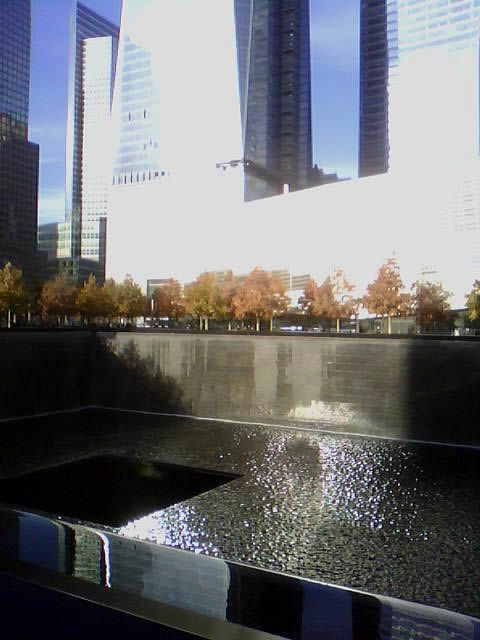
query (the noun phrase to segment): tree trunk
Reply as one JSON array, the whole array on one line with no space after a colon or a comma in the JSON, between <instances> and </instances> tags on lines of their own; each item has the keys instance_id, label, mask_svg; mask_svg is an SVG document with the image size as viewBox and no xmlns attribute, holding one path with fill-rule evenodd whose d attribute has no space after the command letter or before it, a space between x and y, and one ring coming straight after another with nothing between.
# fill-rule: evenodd
<instances>
[{"instance_id":1,"label":"tree trunk","mask_svg":"<svg viewBox=\"0 0 480 640\"><path fill-rule=\"evenodd\" d=\"M199 317L199 330L202 331L203 329L203 319L200 315Z\"/></svg>"},{"instance_id":2,"label":"tree trunk","mask_svg":"<svg viewBox=\"0 0 480 640\"><path fill-rule=\"evenodd\" d=\"M259 332L260 330L260 320L258 316L256 318L256 331Z\"/></svg>"},{"instance_id":3,"label":"tree trunk","mask_svg":"<svg viewBox=\"0 0 480 640\"><path fill-rule=\"evenodd\" d=\"M391 333L391 318L389 315L387 318L387 334L390 335Z\"/></svg>"},{"instance_id":4,"label":"tree trunk","mask_svg":"<svg viewBox=\"0 0 480 640\"><path fill-rule=\"evenodd\" d=\"M231 333L232 329L232 322L230 319L228 322L228 331L230 331Z\"/></svg>"},{"instance_id":5,"label":"tree trunk","mask_svg":"<svg viewBox=\"0 0 480 640\"><path fill-rule=\"evenodd\" d=\"M204 321L205 331L208 331L208 316L204 318Z\"/></svg>"},{"instance_id":6,"label":"tree trunk","mask_svg":"<svg viewBox=\"0 0 480 640\"><path fill-rule=\"evenodd\" d=\"M7 311L7 328L11 328L11 312L9 308Z\"/></svg>"},{"instance_id":7,"label":"tree trunk","mask_svg":"<svg viewBox=\"0 0 480 640\"><path fill-rule=\"evenodd\" d=\"M273 330L273 315L270 319L270 332L274 331Z\"/></svg>"},{"instance_id":8,"label":"tree trunk","mask_svg":"<svg viewBox=\"0 0 480 640\"><path fill-rule=\"evenodd\" d=\"M338 317L336 320L336 332L339 333L340 333L340 320Z\"/></svg>"}]
</instances>

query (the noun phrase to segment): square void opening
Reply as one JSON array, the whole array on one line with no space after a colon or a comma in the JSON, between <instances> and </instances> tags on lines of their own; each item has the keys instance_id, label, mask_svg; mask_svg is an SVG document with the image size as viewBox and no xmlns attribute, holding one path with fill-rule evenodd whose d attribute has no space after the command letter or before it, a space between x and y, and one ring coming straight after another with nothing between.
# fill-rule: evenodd
<instances>
[{"instance_id":1,"label":"square void opening","mask_svg":"<svg viewBox=\"0 0 480 640\"><path fill-rule=\"evenodd\" d=\"M54 515L83 520L113 527L120 527L135 519L190 498L222 485L241 476L154 462L143 461L117 456L96 456L90 458L61 465L0 481L0 500L27 509L39 510Z\"/></svg>"}]
</instances>

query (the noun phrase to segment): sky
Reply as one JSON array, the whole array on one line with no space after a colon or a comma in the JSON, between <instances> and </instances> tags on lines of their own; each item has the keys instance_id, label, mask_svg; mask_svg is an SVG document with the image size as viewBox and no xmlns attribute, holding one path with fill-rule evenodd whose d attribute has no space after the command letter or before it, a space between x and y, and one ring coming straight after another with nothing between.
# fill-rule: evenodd
<instances>
[{"instance_id":1,"label":"sky","mask_svg":"<svg viewBox=\"0 0 480 640\"><path fill-rule=\"evenodd\" d=\"M358 126L358 56L359 0L311 0L312 117L314 162L328 172L337 172L340 177L353 177L357 175ZM32 26L30 120L29 139L40 144L40 172L39 223L63 221L65 208L65 148L68 74L69 28L73 0L32 0ZM117 24L120 20L121 0L82 0L85 5Z\"/></svg>"}]
</instances>

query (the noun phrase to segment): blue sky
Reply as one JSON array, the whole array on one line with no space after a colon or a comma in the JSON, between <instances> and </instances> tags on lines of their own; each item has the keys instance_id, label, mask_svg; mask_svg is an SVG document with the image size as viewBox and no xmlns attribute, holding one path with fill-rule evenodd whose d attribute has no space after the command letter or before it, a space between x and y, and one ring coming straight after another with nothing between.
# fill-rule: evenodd
<instances>
[{"instance_id":1,"label":"blue sky","mask_svg":"<svg viewBox=\"0 0 480 640\"><path fill-rule=\"evenodd\" d=\"M357 171L358 107L358 38L359 0L311 0L311 35L314 162L328 171L336 171L342 176L355 176ZM65 144L69 35L69 28L72 0L32 0L32 37L30 115L30 140L40 144L40 182L39 223L64 220ZM119 23L121 0L84 0L84 4L114 22Z\"/></svg>"}]
</instances>

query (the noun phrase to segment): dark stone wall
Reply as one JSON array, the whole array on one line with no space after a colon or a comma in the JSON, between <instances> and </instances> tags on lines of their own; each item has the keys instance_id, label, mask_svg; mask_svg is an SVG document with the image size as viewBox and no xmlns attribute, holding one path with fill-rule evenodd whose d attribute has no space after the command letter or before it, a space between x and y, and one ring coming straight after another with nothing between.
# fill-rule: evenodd
<instances>
[{"instance_id":1,"label":"dark stone wall","mask_svg":"<svg viewBox=\"0 0 480 640\"><path fill-rule=\"evenodd\" d=\"M92 396L92 376L95 335L89 332L40 332L0 331L0 418L28 415L42 412L74 408L89 404Z\"/></svg>"},{"instance_id":2,"label":"dark stone wall","mask_svg":"<svg viewBox=\"0 0 480 640\"><path fill-rule=\"evenodd\" d=\"M477 425L477 417L480 413L480 341L371 338L329 338L310 336L250 336L137 333L98 334L111 353L120 354L130 351L154 375L166 378L178 393L178 410L192 415L287 424L301 424L315 428L413 439L480 444L480 429ZM124 392L112 390L111 406L125 406Z\"/></svg>"},{"instance_id":3,"label":"dark stone wall","mask_svg":"<svg viewBox=\"0 0 480 640\"><path fill-rule=\"evenodd\" d=\"M480 382L480 341L364 338L332 338L301 336L198 335L139 332L6 332L0 332L0 418L93 405L149 410L270 423L295 424L330 430L424 440L480 444L480 430L477 425L480 406L478 390Z\"/></svg>"}]
</instances>

